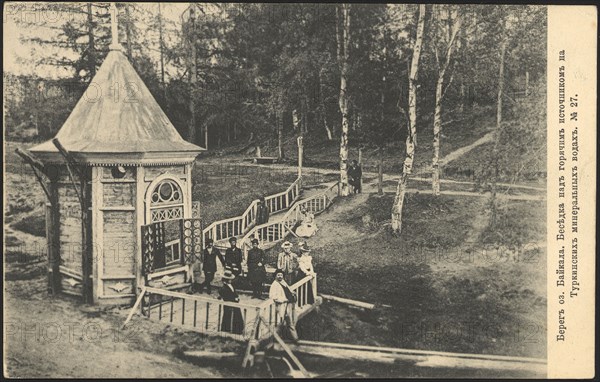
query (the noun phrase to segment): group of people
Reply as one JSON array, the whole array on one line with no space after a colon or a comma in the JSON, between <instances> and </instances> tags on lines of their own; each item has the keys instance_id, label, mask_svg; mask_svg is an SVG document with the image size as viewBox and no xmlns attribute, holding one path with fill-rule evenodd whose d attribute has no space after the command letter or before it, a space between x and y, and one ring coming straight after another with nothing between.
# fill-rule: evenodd
<instances>
[{"instance_id":1,"label":"group of people","mask_svg":"<svg viewBox=\"0 0 600 382\"><path fill-rule=\"evenodd\" d=\"M311 250L306 242L299 244L299 254L292 252L293 244L286 240L281 246L282 252L278 254L276 270L269 291L269 299L273 300L276 306L277 317L280 323L285 319L289 320L287 327L293 327L292 316L290 310L294 304L304 301L309 304L315 303L311 280L306 289L302 289L298 292L307 294L298 296L291 292L290 286L308 276L315 275L312 262ZM230 246L223 256L212 239L207 239L205 248L200 259L196 259L192 265L192 292L202 292L206 290L210 294L212 290L212 284L217 268L217 258L224 267L223 286L218 289L219 296L223 301L232 302L239 302L236 281L242 273L242 267L243 255L241 249L237 247L237 238L231 236L229 240ZM246 262L248 269L247 279L252 290L252 298L264 299L263 294L263 287L267 277L266 267L267 263L265 253L259 246L259 240L255 238L251 240L252 247L248 252ZM221 330L237 334L243 334L244 324L240 308L224 306ZM204 281L200 283L200 269L204 272Z\"/></svg>"}]
</instances>

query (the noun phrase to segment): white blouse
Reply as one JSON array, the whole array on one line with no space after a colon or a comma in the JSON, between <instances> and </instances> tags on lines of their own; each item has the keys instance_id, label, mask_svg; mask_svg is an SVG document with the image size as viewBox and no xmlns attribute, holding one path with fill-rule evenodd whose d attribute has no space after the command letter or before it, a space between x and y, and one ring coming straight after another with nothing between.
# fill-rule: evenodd
<instances>
[{"instance_id":1,"label":"white blouse","mask_svg":"<svg viewBox=\"0 0 600 382\"><path fill-rule=\"evenodd\" d=\"M306 275L311 275L315 272L314 271L312 263L312 256L305 254L299 257L298 256L298 261L299 269L303 271Z\"/></svg>"}]
</instances>

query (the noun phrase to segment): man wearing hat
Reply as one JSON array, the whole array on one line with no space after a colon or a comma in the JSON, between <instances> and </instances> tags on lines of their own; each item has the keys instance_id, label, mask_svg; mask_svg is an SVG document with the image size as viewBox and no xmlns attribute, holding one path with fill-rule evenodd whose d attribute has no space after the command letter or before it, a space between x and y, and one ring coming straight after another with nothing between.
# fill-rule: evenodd
<instances>
[{"instance_id":1,"label":"man wearing hat","mask_svg":"<svg viewBox=\"0 0 600 382\"><path fill-rule=\"evenodd\" d=\"M275 279L270 287L269 298L274 301L276 308L276 321L277 325L284 323L286 329L290 339L297 341L298 339L298 335L295 327L294 316L294 305L297 299L294 293L290 290L289 286L284 279L284 270L278 269L275 273Z\"/></svg>"},{"instance_id":2,"label":"man wearing hat","mask_svg":"<svg viewBox=\"0 0 600 382\"><path fill-rule=\"evenodd\" d=\"M261 299L262 289L266 274L265 269L265 254L263 250L258 247L259 241L256 237L251 240L252 248L248 252L247 257L248 275L248 279L253 292L253 298L257 298Z\"/></svg>"},{"instance_id":3,"label":"man wearing hat","mask_svg":"<svg viewBox=\"0 0 600 382\"><path fill-rule=\"evenodd\" d=\"M205 286L209 295L211 292L211 282L213 281L215 273L217 269L217 265L216 261L217 257L223 266L224 265L224 261L223 257L218 249L213 246L214 243L213 239L210 238L206 240L206 247L203 252L202 259L203 267L205 278L204 282L201 285L201 291Z\"/></svg>"},{"instance_id":4,"label":"man wearing hat","mask_svg":"<svg viewBox=\"0 0 600 382\"><path fill-rule=\"evenodd\" d=\"M237 334L243 334L244 326L243 315L242 317L241 309L237 307L227 306L223 306L223 315L220 330L226 332ZM239 297L232 283L236 276L230 271L232 270L226 269L222 278L223 282L223 286L219 290L219 298L227 302L239 302Z\"/></svg>"},{"instance_id":5,"label":"man wearing hat","mask_svg":"<svg viewBox=\"0 0 600 382\"><path fill-rule=\"evenodd\" d=\"M237 238L232 236L229 240L231 247L226 250L225 255L225 268L230 269L232 273L235 277L239 276L242 270L242 265L243 257L241 249L237 247Z\"/></svg>"},{"instance_id":6,"label":"man wearing hat","mask_svg":"<svg viewBox=\"0 0 600 382\"><path fill-rule=\"evenodd\" d=\"M291 284L296 277L298 266L298 256L294 253L290 251L293 246L289 241L285 241L281 246L284 252L278 253L277 268L283 271L285 275L285 279L288 284Z\"/></svg>"}]
</instances>

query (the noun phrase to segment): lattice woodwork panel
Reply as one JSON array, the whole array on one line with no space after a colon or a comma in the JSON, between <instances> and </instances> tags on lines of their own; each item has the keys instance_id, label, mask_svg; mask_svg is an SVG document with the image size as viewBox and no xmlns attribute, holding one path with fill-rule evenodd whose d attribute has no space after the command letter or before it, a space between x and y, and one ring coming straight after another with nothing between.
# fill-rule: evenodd
<instances>
[{"instance_id":1,"label":"lattice woodwork panel","mask_svg":"<svg viewBox=\"0 0 600 382\"><path fill-rule=\"evenodd\" d=\"M163 266L165 261L164 256L165 251L164 228L164 223L159 222L141 226L142 234L142 274L145 276L153 272L157 268Z\"/></svg>"},{"instance_id":2,"label":"lattice woodwork panel","mask_svg":"<svg viewBox=\"0 0 600 382\"><path fill-rule=\"evenodd\" d=\"M178 206L176 207L167 208L153 209L151 211L151 220L154 222L160 222L168 220L175 220L183 218L183 206Z\"/></svg>"},{"instance_id":3,"label":"lattice woodwork panel","mask_svg":"<svg viewBox=\"0 0 600 382\"><path fill-rule=\"evenodd\" d=\"M181 219L181 238L183 254L182 258L185 263L190 264L193 260L194 255L198 257L202 254L203 247L202 232L202 225L201 220L192 218L193 219Z\"/></svg>"}]
</instances>

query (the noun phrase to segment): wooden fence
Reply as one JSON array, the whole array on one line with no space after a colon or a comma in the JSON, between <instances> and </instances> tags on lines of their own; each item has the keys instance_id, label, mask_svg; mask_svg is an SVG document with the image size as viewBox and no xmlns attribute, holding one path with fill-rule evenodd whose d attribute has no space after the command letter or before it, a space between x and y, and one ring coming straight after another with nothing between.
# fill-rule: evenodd
<instances>
[{"instance_id":1,"label":"wooden fence","mask_svg":"<svg viewBox=\"0 0 600 382\"><path fill-rule=\"evenodd\" d=\"M212 223L203 230L203 237L204 241L210 238L217 242L224 241L233 236L239 237L246 234L256 224L256 216L258 200L254 200L241 216L234 217L217 221ZM269 208L271 214L279 212L287 209L296 201L300 194L301 188L301 178L297 178L285 191L266 197L265 202Z\"/></svg>"},{"instance_id":2,"label":"wooden fence","mask_svg":"<svg viewBox=\"0 0 600 382\"><path fill-rule=\"evenodd\" d=\"M246 299L240 302L226 302L210 296L198 295L193 295L157 288L145 287L140 297L140 305L141 314L149 319L209 335L227 337L244 341L251 338L258 339L269 338L277 328L280 318L273 300L262 301ZM290 289L298 295L298 300L291 312L294 316L294 322L310 310L316 302L317 290L316 274L312 276L308 276L292 285ZM240 310L243 321L240 332L236 333L223 329L224 312L226 307ZM308 288L312 288L313 296L315 296L315 302L308 304ZM229 325L225 325L226 329L234 326L233 315L229 315ZM128 322L133 312L137 309L138 302L132 309ZM255 325L260 316L263 325Z\"/></svg>"},{"instance_id":3,"label":"wooden fence","mask_svg":"<svg viewBox=\"0 0 600 382\"><path fill-rule=\"evenodd\" d=\"M293 229L296 224L301 221L302 217L301 209L304 207L306 210L315 214L322 212L332 204L334 199L338 195L339 181L330 186L323 192L301 200L295 203L281 219L273 221L254 227L247 232L240 241L241 241L245 259L247 255L247 251L251 248L250 240L255 237L259 239L263 248L271 246L280 241L284 240Z\"/></svg>"}]
</instances>

